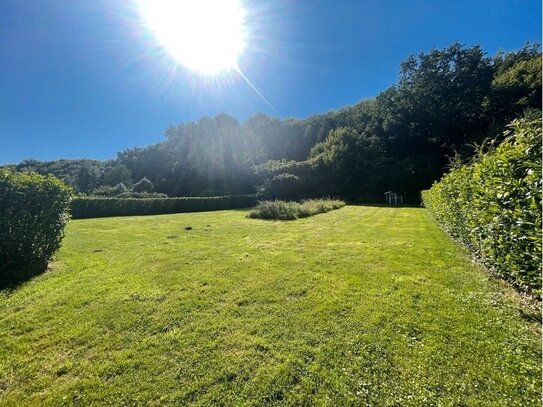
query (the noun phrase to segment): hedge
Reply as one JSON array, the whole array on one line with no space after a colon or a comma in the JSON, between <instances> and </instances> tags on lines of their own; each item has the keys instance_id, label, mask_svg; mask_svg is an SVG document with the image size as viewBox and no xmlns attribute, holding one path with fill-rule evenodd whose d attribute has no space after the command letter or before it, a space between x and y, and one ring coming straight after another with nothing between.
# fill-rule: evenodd
<instances>
[{"instance_id":1,"label":"hedge","mask_svg":"<svg viewBox=\"0 0 543 407\"><path fill-rule=\"evenodd\" d=\"M429 190L422 193L423 203L444 230L466 247L490 269L517 286L541 296L542 239L541 230L542 145L541 116L532 114L511 123L505 133L506 139L496 148L488 152L479 154L469 163L463 166L457 165Z\"/></svg>"},{"instance_id":2,"label":"hedge","mask_svg":"<svg viewBox=\"0 0 543 407\"><path fill-rule=\"evenodd\" d=\"M148 215L209 211L229 209L247 208L255 205L257 199L252 195L242 195L238 196L200 197L155 198L113 198L91 197L78 197L73 200L71 206L71 211L72 217L77 219L102 217L121 216Z\"/></svg>"},{"instance_id":3,"label":"hedge","mask_svg":"<svg viewBox=\"0 0 543 407\"><path fill-rule=\"evenodd\" d=\"M68 212L70 200L72 193L71 189L58 179L52 176L44 176L29 172L13 172L5 169L0 171L0 282L2 286L44 271L53 254L60 246L64 228L69 218Z\"/></svg>"}]
</instances>

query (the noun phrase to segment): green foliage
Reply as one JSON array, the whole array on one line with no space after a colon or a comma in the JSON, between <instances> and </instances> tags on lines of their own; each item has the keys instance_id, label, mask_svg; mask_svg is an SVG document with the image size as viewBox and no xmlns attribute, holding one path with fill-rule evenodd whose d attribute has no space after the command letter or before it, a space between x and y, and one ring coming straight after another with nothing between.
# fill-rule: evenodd
<instances>
[{"instance_id":1,"label":"green foliage","mask_svg":"<svg viewBox=\"0 0 543 407\"><path fill-rule=\"evenodd\" d=\"M304 196L336 195L353 200L381 197L384 191L393 190L405 193L409 202L418 200L418 191L425 189L442 176L449 156L458 153L466 160L473 155L472 143L480 144L487 137L499 137L504 125L525 108L541 108L541 55L538 46L528 46L516 52L489 58L479 46L469 47L456 43L449 47L411 56L402 64L399 83L380 93L374 100L322 115L312 116L301 123L314 141L308 157L302 162L311 168L301 175L294 164L285 165L282 172L299 176L298 184L311 191ZM270 172L262 183L265 188L278 173Z\"/></svg>"},{"instance_id":2,"label":"green foliage","mask_svg":"<svg viewBox=\"0 0 543 407\"><path fill-rule=\"evenodd\" d=\"M78 171L75 186L76 191L81 193L85 193L93 190L98 187L100 178L100 171L99 167L92 164L88 162L84 162Z\"/></svg>"},{"instance_id":3,"label":"green foliage","mask_svg":"<svg viewBox=\"0 0 543 407\"><path fill-rule=\"evenodd\" d=\"M120 216L151 215L190 212L210 211L228 209L246 208L254 205L256 198L252 195L244 195L240 196L200 197L156 198L112 198L90 197L77 197L72 201L71 208L71 213L73 218L88 218Z\"/></svg>"},{"instance_id":4,"label":"green foliage","mask_svg":"<svg viewBox=\"0 0 543 407\"><path fill-rule=\"evenodd\" d=\"M429 190L423 192L424 203L439 223L451 236L459 241L475 254L490 268L506 279L521 287L541 294L542 245L541 230L542 145L541 120L540 113L536 112L510 124L504 140L496 149L476 156L468 165L456 166Z\"/></svg>"},{"instance_id":5,"label":"green foliage","mask_svg":"<svg viewBox=\"0 0 543 407\"><path fill-rule=\"evenodd\" d=\"M153 192L153 188L154 188L153 184L148 178L144 177L142 179L135 184L134 183L133 190L135 192L139 192L148 193Z\"/></svg>"},{"instance_id":6,"label":"green foliage","mask_svg":"<svg viewBox=\"0 0 543 407\"><path fill-rule=\"evenodd\" d=\"M260 201L257 205L248 215L249 218L254 218L272 220L293 220L331 211L345 206L345 202L339 200L325 199L313 199L311 200L304 200L300 202L275 200L276 201Z\"/></svg>"},{"instance_id":7,"label":"green foliage","mask_svg":"<svg viewBox=\"0 0 543 407\"><path fill-rule=\"evenodd\" d=\"M128 188L124 185L125 184L121 182L114 186L105 185L101 186L93 191L91 195L98 196L104 196L109 197L118 196L129 192Z\"/></svg>"},{"instance_id":8,"label":"green foliage","mask_svg":"<svg viewBox=\"0 0 543 407\"><path fill-rule=\"evenodd\" d=\"M115 186L121 184L125 185L128 188L132 186L131 172L123 165L116 162L110 165L106 165L103 169L102 174L100 180L101 185L111 186Z\"/></svg>"},{"instance_id":9,"label":"green foliage","mask_svg":"<svg viewBox=\"0 0 543 407\"><path fill-rule=\"evenodd\" d=\"M85 194L90 194L94 190L103 186L114 186L121 183L127 186L132 186L131 174L129 170L123 165L111 160L106 161L102 161L86 159L60 159L62 160L50 161L25 160L13 168L18 171L32 171L42 175L52 175L60 179L70 186L77 192Z\"/></svg>"},{"instance_id":10,"label":"green foliage","mask_svg":"<svg viewBox=\"0 0 543 407\"><path fill-rule=\"evenodd\" d=\"M384 146L378 139L365 133L360 133L350 127L343 127L332 130L324 141L316 145L312 150L308 161L313 169L312 177L320 180L320 189L327 189L326 193L354 199L368 191L379 192L393 188L389 183L387 177L387 169L394 174L394 168L384 155Z\"/></svg>"},{"instance_id":11,"label":"green foliage","mask_svg":"<svg viewBox=\"0 0 543 407\"><path fill-rule=\"evenodd\" d=\"M251 194L258 191L264 199L295 199L328 196L340 196L351 201L374 196L381 202L383 191L392 190L404 193L409 201L419 200L419 190L428 188L444 174L449 158L457 152L465 162L475 153L471 146L489 138L500 138L506 124L526 109L541 109L541 54L539 45L528 45L517 51L489 57L480 47L455 43L448 47L412 55L401 64L398 82L373 98L341 109L313 115L304 119L280 119L258 114L241 123L232 117L223 114L173 126L166 130L164 141L147 147L130 149L120 152L115 160L105 161L83 160L62 160L51 162L26 161L15 167L60 177L81 193L88 194L100 186L113 186L122 181L129 188L133 181L147 177L153 185L153 191L173 196L214 196Z\"/></svg>"},{"instance_id":12,"label":"green foliage","mask_svg":"<svg viewBox=\"0 0 543 407\"><path fill-rule=\"evenodd\" d=\"M153 192L140 192L130 191L122 182L112 187L106 185L98 188L94 190L91 196L111 197L120 198L165 198L169 197L166 194ZM142 189L149 188L148 183L143 186L139 185L138 189Z\"/></svg>"},{"instance_id":13,"label":"green foliage","mask_svg":"<svg viewBox=\"0 0 543 407\"><path fill-rule=\"evenodd\" d=\"M154 190L173 196L232 195L245 194L254 192L254 177L253 166L261 155L261 139L255 138L248 127L245 131L233 117L221 114L213 118L205 117L197 122L189 122L168 128L166 132L167 141L144 148L126 150L118 154L118 161L130 169L135 179L146 176L154 185Z\"/></svg>"},{"instance_id":14,"label":"green foliage","mask_svg":"<svg viewBox=\"0 0 543 407\"><path fill-rule=\"evenodd\" d=\"M299 200L303 198L314 197L318 189L314 183L318 181L313 177L313 169L308 161L301 162L290 160L271 160L256 167L255 170L261 184L257 189L257 193L260 198L265 199Z\"/></svg>"},{"instance_id":15,"label":"green foliage","mask_svg":"<svg viewBox=\"0 0 543 407\"><path fill-rule=\"evenodd\" d=\"M304 188L300 177L289 173L280 173L265 181L258 189L258 196L264 198L296 199L299 199L303 197Z\"/></svg>"},{"instance_id":16,"label":"green foliage","mask_svg":"<svg viewBox=\"0 0 543 407\"><path fill-rule=\"evenodd\" d=\"M118 198L168 198L167 194L152 192L141 192L125 191L127 192L123 192L116 196Z\"/></svg>"},{"instance_id":17,"label":"green foliage","mask_svg":"<svg viewBox=\"0 0 543 407\"><path fill-rule=\"evenodd\" d=\"M512 119L522 113L525 109L537 107L541 104L542 92L542 69L541 71L542 60L541 55L535 47L525 52L518 52L503 58L500 62L500 66L492 82L491 91L487 109L493 117L503 117L503 119Z\"/></svg>"},{"instance_id":18,"label":"green foliage","mask_svg":"<svg viewBox=\"0 0 543 407\"><path fill-rule=\"evenodd\" d=\"M22 279L45 270L48 262L54 253L60 246L64 228L69 218L68 211L72 190L54 176L45 177L32 172L14 172L0 169L0 278L2 285Z\"/></svg>"}]
</instances>

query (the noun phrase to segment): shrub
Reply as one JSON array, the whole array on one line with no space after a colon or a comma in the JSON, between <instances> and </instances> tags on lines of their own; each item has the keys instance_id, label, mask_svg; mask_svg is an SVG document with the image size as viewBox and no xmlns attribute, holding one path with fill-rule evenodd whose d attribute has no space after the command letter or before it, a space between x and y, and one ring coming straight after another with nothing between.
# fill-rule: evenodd
<instances>
[{"instance_id":1,"label":"shrub","mask_svg":"<svg viewBox=\"0 0 543 407\"><path fill-rule=\"evenodd\" d=\"M45 270L53 254L60 246L64 228L69 218L68 212L72 190L58 179L52 176L44 176L29 172L13 172L5 170L0 170L0 279L3 285L32 275Z\"/></svg>"},{"instance_id":2,"label":"shrub","mask_svg":"<svg viewBox=\"0 0 543 407\"><path fill-rule=\"evenodd\" d=\"M248 218L253 218L273 220L293 220L310 216L340 208L344 206L345 202L339 200L325 199L316 199L312 200L305 200L301 202L276 200L274 201L260 201L256 207L248 214Z\"/></svg>"},{"instance_id":3,"label":"shrub","mask_svg":"<svg viewBox=\"0 0 543 407\"><path fill-rule=\"evenodd\" d=\"M298 176L288 173L281 173L265 181L258 189L258 195L264 198L299 199L303 190L300 178Z\"/></svg>"},{"instance_id":4,"label":"shrub","mask_svg":"<svg viewBox=\"0 0 543 407\"><path fill-rule=\"evenodd\" d=\"M542 150L541 117L531 115L522 119L513 121L509 126L505 140L497 148L486 153L481 153L466 165L454 168L429 190L422 193L424 204L446 232L465 246L489 268L519 287L541 294L542 239L541 234L541 206Z\"/></svg>"},{"instance_id":5,"label":"shrub","mask_svg":"<svg viewBox=\"0 0 543 407\"><path fill-rule=\"evenodd\" d=\"M150 215L189 212L209 211L229 209L246 208L255 205L255 197L252 195L241 195L239 196L198 197L156 198L113 198L91 197L77 197L72 201L71 212L73 218L89 218L119 216Z\"/></svg>"},{"instance_id":6,"label":"shrub","mask_svg":"<svg viewBox=\"0 0 543 407\"><path fill-rule=\"evenodd\" d=\"M128 188L124 185L125 184L121 182L114 186L112 186L104 185L99 187L92 192L92 195L99 196L118 196L129 192Z\"/></svg>"},{"instance_id":7,"label":"shrub","mask_svg":"<svg viewBox=\"0 0 543 407\"><path fill-rule=\"evenodd\" d=\"M132 192L128 191L120 194L115 197L120 198L168 198L168 195L164 194L165 193L147 192Z\"/></svg>"},{"instance_id":8,"label":"shrub","mask_svg":"<svg viewBox=\"0 0 543 407\"><path fill-rule=\"evenodd\" d=\"M144 177L139 181L133 185L133 191L136 192L152 192L154 187L152 182L148 179Z\"/></svg>"}]
</instances>

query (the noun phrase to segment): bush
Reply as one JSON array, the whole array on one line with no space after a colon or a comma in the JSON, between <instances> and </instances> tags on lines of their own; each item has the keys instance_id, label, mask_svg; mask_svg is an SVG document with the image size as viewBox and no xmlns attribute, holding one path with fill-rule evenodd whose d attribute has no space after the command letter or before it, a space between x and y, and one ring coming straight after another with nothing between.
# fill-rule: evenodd
<instances>
[{"instance_id":1,"label":"bush","mask_svg":"<svg viewBox=\"0 0 543 407\"><path fill-rule=\"evenodd\" d=\"M43 176L30 172L23 173L0 170L0 279L2 285L16 281L44 271L53 254L60 246L64 228L69 218L68 212L72 190L58 179L52 176Z\"/></svg>"},{"instance_id":2,"label":"bush","mask_svg":"<svg viewBox=\"0 0 543 407\"><path fill-rule=\"evenodd\" d=\"M123 183L119 183L114 186L101 186L93 191L91 196L100 197L130 198L165 198L169 197L166 194L153 192L136 192L130 191Z\"/></svg>"},{"instance_id":3,"label":"bush","mask_svg":"<svg viewBox=\"0 0 543 407\"><path fill-rule=\"evenodd\" d=\"M246 208L255 205L255 197L252 195L241 195L239 196L203 197L152 198L112 198L90 197L80 197L73 199L71 207L72 218L89 218L119 216L149 215L220 210L229 209Z\"/></svg>"},{"instance_id":4,"label":"bush","mask_svg":"<svg viewBox=\"0 0 543 407\"><path fill-rule=\"evenodd\" d=\"M542 150L541 117L532 115L510 123L505 140L497 148L486 153L481 153L465 166L457 165L429 190L422 193L424 204L446 232L465 246L488 267L504 278L518 286L541 295L542 239L541 232L541 208Z\"/></svg>"},{"instance_id":5,"label":"bush","mask_svg":"<svg viewBox=\"0 0 543 407\"><path fill-rule=\"evenodd\" d=\"M164 194L165 193L147 192L132 192L128 191L120 194L115 197L120 198L168 198L168 195Z\"/></svg>"},{"instance_id":6,"label":"bush","mask_svg":"<svg viewBox=\"0 0 543 407\"><path fill-rule=\"evenodd\" d=\"M302 189L302 184L300 178L295 175L287 173L282 173L272 177L272 178L265 181L258 189L258 193L259 197L266 198L294 199L298 199L301 197Z\"/></svg>"},{"instance_id":7,"label":"bush","mask_svg":"<svg viewBox=\"0 0 543 407\"><path fill-rule=\"evenodd\" d=\"M139 181L133 185L133 191L143 193L147 192L148 193L152 192L154 187L152 182L148 179L144 177Z\"/></svg>"},{"instance_id":8,"label":"bush","mask_svg":"<svg viewBox=\"0 0 543 407\"><path fill-rule=\"evenodd\" d=\"M92 195L99 196L118 196L129 192L128 188L124 185L125 184L121 182L113 186L104 185L99 187L92 192Z\"/></svg>"},{"instance_id":9,"label":"bush","mask_svg":"<svg viewBox=\"0 0 543 407\"><path fill-rule=\"evenodd\" d=\"M301 202L276 200L274 201L261 201L248 215L249 218L253 218L273 220L293 220L310 216L340 208L344 206L345 202L339 200L325 199L316 199L314 200L305 200Z\"/></svg>"}]
</instances>

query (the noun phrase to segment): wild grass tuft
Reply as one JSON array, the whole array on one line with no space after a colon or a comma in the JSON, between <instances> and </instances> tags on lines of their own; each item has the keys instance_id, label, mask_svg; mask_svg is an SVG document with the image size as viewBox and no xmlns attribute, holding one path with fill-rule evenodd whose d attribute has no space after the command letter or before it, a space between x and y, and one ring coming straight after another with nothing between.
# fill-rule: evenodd
<instances>
[{"instance_id":1,"label":"wild grass tuft","mask_svg":"<svg viewBox=\"0 0 543 407\"><path fill-rule=\"evenodd\" d=\"M249 218L254 218L272 220L293 220L310 216L340 208L346 205L342 200L324 199L312 199L300 202L275 200L276 201L260 201L257 205L248 215Z\"/></svg>"}]
</instances>

